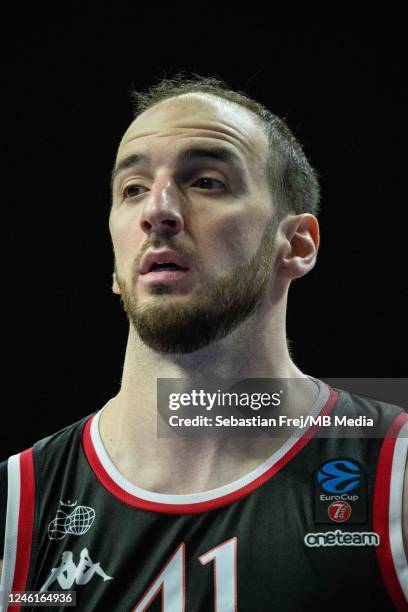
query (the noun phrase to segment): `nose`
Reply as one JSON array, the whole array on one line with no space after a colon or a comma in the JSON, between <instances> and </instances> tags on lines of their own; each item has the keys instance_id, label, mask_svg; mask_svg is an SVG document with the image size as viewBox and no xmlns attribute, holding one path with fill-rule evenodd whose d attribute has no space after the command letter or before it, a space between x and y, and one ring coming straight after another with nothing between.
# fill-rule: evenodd
<instances>
[{"instance_id":1,"label":"nose","mask_svg":"<svg viewBox=\"0 0 408 612\"><path fill-rule=\"evenodd\" d=\"M153 233L163 236L173 236L182 231L184 227L184 223L182 211L183 203L183 196L174 180L168 177L162 177L162 179L157 181L152 188L144 206L140 220L141 227L144 232L149 235Z\"/></svg>"}]
</instances>

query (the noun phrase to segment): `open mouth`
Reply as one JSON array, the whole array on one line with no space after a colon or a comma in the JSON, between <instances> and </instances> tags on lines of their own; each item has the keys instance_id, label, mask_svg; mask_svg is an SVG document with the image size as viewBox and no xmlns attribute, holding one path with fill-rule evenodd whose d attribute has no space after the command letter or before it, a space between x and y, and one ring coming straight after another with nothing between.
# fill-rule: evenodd
<instances>
[{"instance_id":1,"label":"open mouth","mask_svg":"<svg viewBox=\"0 0 408 612\"><path fill-rule=\"evenodd\" d=\"M162 272L168 270L183 270L185 271L189 269L187 268L183 268L174 263L170 262L165 262L161 263L154 263L151 267L149 271L150 272Z\"/></svg>"},{"instance_id":2,"label":"open mouth","mask_svg":"<svg viewBox=\"0 0 408 612\"><path fill-rule=\"evenodd\" d=\"M183 255L174 251L168 250L163 250L159 251L150 251L146 253L142 259L139 272L142 282L147 283L174 282L184 279L190 269L189 260Z\"/></svg>"},{"instance_id":3,"label":"open mouth","mask_svg":"<svg viewBox=\"0 0 408 612\"><path fill-rule=\"evenodd\" d=\"M148 272L144 275L145 281L158 282L166 282L177 281L183 279L190 269L173 262L162 262L156 263L155 261L151 266Z\"/></svg>"},{"instance_id":4,"label":"open mouth","mask_svg":"<svg viewBox=\"0 0 408 612\"><path fill-rule=\"evenodd\" d=\"M186 271L189 269L184 267L183 267L173 262L162 262L160 263L153 263L148 272L149 273L154 272L177 271Z\"/></svg>"}]
</instances>

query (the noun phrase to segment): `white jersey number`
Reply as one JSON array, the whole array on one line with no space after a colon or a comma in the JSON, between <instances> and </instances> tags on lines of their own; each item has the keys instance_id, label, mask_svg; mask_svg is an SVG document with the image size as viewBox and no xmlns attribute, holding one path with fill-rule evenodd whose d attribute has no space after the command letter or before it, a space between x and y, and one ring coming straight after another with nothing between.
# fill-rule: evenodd
<instances>
[{"instance_id":1,"label":"white jersey number","mask_svg":"<svg viewBox=\"0 0 408 612\"><path fill-rule=\"evenodd\" d=\"M185 544L182 543L167 562L140 599L133 612L145 612L160 592L162 599L161 603L163 612L185 612ZM214 611L237 612L237 589L236 570L237 548L237 538L235 537L213 548L198 558L202 566L214 560Z\"/></svg>"}]
</instances>

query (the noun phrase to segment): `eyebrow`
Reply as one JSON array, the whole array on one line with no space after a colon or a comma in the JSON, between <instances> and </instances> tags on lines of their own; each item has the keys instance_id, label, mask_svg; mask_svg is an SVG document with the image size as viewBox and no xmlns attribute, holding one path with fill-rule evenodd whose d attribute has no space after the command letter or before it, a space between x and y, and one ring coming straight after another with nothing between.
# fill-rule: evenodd
<instances>
[{"instance_id":1,"label":"eyebrow","mask_svg":"<svg viewBox=\"0 0 408 612\"><path fill-rule=\"evenodd\" d=\"M177 163L206 160L213 159L243 168L240 157L235 153L223 147L213 147L209 148L197 147L184 150L177 156ZM118 162L113 169L111 177L111 186L112 186L118 174L129 168L134 167L141 163L148 164L152 162L151 158L144 154L131 154Z\"/></svg>"}]
</instances>

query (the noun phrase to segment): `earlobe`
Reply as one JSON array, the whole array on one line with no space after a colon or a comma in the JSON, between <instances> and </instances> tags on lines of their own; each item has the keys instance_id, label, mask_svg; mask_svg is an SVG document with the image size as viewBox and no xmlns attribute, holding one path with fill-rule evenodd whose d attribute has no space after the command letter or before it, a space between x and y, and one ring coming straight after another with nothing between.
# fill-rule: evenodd
<instances>
[{"instance_id":1,"label":"earlobe","mask_svg":"<svg viewBox=\"0 0 408 612\"><path fill-rule=\"evenodd\" d=\"M305 212L304 214L288 217L282 225L282 230L284 237L281 261L280 272L290 280L303 276L309 272L315 265L320 240L318 222L315 216Z\"/></svg>"},{"instance_id":2,"label":"earlobe","mask_svg":"<svg viewBox=\"0 0 408 612\"><path fill-rule=\"evenodd\" d=\"M114 271L113 275L113 279L112 290L113 293L120 295L121 293L119 286L117 282L116 275Z\"/></svg>"}]
</instances>

